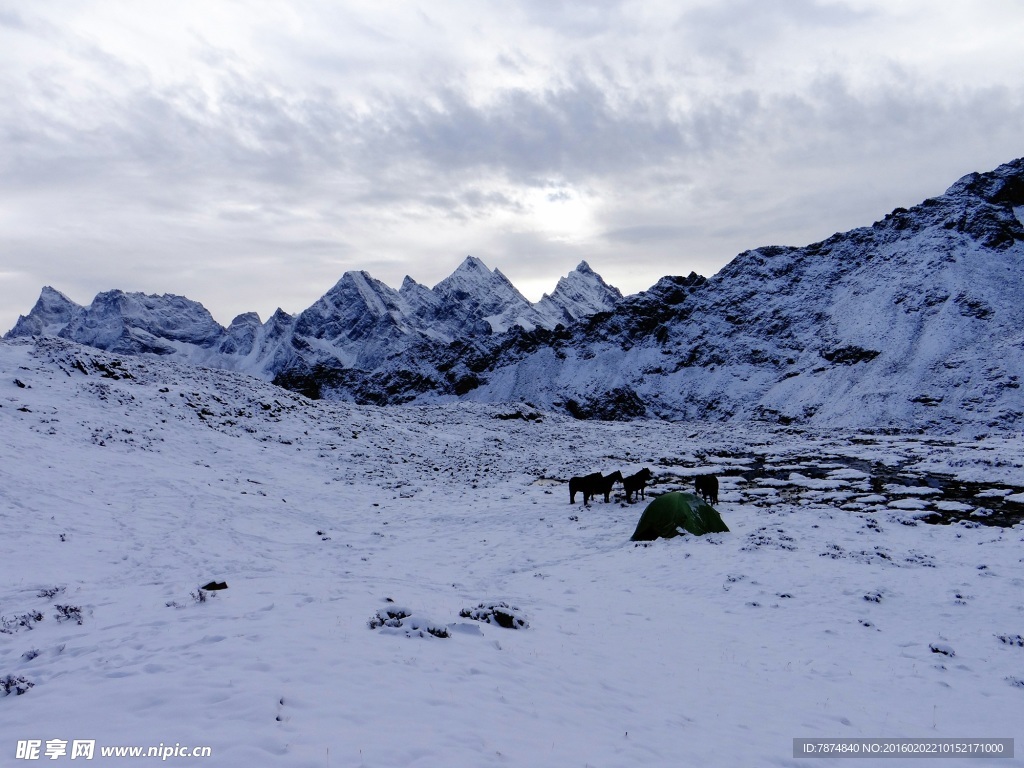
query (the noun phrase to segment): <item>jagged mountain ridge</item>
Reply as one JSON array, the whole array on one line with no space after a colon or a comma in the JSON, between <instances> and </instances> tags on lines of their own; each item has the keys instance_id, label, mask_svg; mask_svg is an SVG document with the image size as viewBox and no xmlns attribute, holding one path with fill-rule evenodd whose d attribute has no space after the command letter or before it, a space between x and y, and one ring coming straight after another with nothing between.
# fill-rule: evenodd
<instances>
[{"instance_id":1,"label":"jagged mountain ridge","mask_svg":"<svg viewBox=\"0 0 1024 768\"><path fill-rule=\"evenodd\" d=\"M170 294L156 296L112 290L99 294L88 307L82 307L51 287L45 287L30 314L19 319L7 337L52 335L105 350L127 354L155 354L209 366L244 371L271 378L283 370L327 364L368 371L415 345L446 345L457 339L501 333L516 325L528 328L549 327L613 307L622 295L583 262L550 295L533 305L497 270L491 270L478 259L468 256L453 274L430 289L407 277L398 291L360 271L347 272L323 297L295 317L279 310L264 324L254 312L238 315L227 328L220 326L200 303Z\"/></svg>"},{"instance_id":2,"label":"jagged mountain ridge","mask_svg":"<svg viewBox=\"0 0 1024 768\"><path fill-rule=\"evenodd\" d=\"M967 175L942 194L909 209L899 208L873 224L803 247L765 247L742 253L712 278L665 278L647 292L621 300L612 312L598 313L560 329L514 329L500 336L465 340L442 349L418 349L387 362L371 375L329 368L283 370L278 381L315 395L383 403L466 399L484 402L519 401L584 417L689 420L757 419L785 423L907 429L1014 428L1024 415L1020 384L1024 371L1024 307L1019 300L1024 281L1024 158L987 173Z\"/></svg>"},{"instance_id":3,"label":"jagged mountain ridge","mask_svg":"<svg viewBox=\"0 0 1024 768\"><path fill-rule=\"evenodd\" d=\"M348 273L320 301L293 319L281 312L262 326L254 316L239 316L221 336L205 335L204 309L175 320L163 315L159 333L137 325L90 338L79 308L48 289L10 335L53 334L138 351L169 352L188 360L259 373L309 396L382 404L468 400L487 402L517 401L582 417L693 420L747 419L825 426L938 430L1016 428L1024 418L1020 381L1024 374L1024 311L1019 298L1024 279L1024 157L989 172L966 175L942 194L909 209L899 208L875 223L804 247L769 246L741 253L714 277L666 277L642 294L623 298L583 264L538 304L530 305L500 273L471 258L432 290L407 278L398 292L362 273ZM198 333L190 342L181 341L187 327Z\"/></svg>"}]
</instances>

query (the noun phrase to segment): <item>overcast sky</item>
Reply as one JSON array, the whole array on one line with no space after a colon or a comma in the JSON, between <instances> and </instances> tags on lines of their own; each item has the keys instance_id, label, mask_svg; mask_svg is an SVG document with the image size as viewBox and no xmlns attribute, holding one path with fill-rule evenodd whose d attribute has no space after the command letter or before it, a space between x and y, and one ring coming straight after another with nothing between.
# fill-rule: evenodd
<instances>
[{"instance_id":1,"label":"overcast sky","mask_svg":"<svg viewBox=\"0 0 1024 768\"><path fill-rule=\"evenodd\" d=\"M583 259L626 294L644 290L665 274L714 273L742 250L769 244L803 245L872 222L891 210L940 193L960 176L1024 156L1024 3L1014 0L937 3L932 0L766 0L599 2L447 0L435 3L315 0L236 2L116 0L0 2L0 332L29 310L43 285L52 285L80 304L109 289L182 294L201 302L225 325L239 312L302 311L349 270L363 270L397 288L406 274L431 287L471 254L500 269L533 301Z\"/></svg>"}]
</instances>

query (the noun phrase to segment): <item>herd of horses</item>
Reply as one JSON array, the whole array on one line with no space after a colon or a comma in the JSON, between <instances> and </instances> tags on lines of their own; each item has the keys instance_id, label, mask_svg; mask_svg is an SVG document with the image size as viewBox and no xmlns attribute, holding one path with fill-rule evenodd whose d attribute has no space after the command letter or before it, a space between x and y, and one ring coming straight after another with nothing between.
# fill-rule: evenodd
<instances>
[{"instance_id":1,"label":"herd of horses","mask_svg":"<svg viewBox=\"0 0 1024 768\"><path fill-rule=\"evenodd\" d=\"M589 504L590 499L602 494L606 503L610 502L610 494L615 483L620 482L624 488L626 502L631 502L635 499L646 498L645 488L654 475L649 468L644 468L635 474L625 477L618 470L606 476L599 472L571 478L569 482L570 503L575 504L576 493L582 493L584 505ZM709 474L695 476L695 491L709 504L717 504L719 485L717 477Z\"/></svg>"}]
</instances>

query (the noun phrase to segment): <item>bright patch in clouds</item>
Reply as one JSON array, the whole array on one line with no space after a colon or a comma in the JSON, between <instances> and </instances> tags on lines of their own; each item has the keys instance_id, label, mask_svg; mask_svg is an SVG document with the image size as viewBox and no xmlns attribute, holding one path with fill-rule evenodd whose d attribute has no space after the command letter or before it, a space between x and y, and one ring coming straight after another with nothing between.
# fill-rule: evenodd
<instances>
[{"instance_id":1,"label":"bright patch in clouds","mask_svg":"<svg viewBox=\"0 0 1024 768\"><path fill-rule=\"evenodd\" d=\"M536 223L539 230L558 242L578 242L594 234L595 224L591 202L580 192L559 188L555 190L538 190L529 196L530 219Z\"/></svg>"}]
</instances>

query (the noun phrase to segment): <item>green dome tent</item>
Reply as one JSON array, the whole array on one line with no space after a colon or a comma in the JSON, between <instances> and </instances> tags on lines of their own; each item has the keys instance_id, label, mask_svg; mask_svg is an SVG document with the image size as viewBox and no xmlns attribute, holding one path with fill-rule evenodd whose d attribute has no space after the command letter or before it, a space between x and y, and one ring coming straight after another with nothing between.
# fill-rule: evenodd
<instances>
[{"instance_id":1,"label":"green dome tent","mask_svg":"<svg viewBox=\"0 0 1024 768\"><path fill-rule=\"evenodd\" d=\"M729 532L728 528L717 511L693 493L671 492L660 496L652 501L643 512L631 540L636 541L651 541L660 537L670 538L680 534L681 530L697 535L716 532Z\"/></svg>"}]
</instances>

